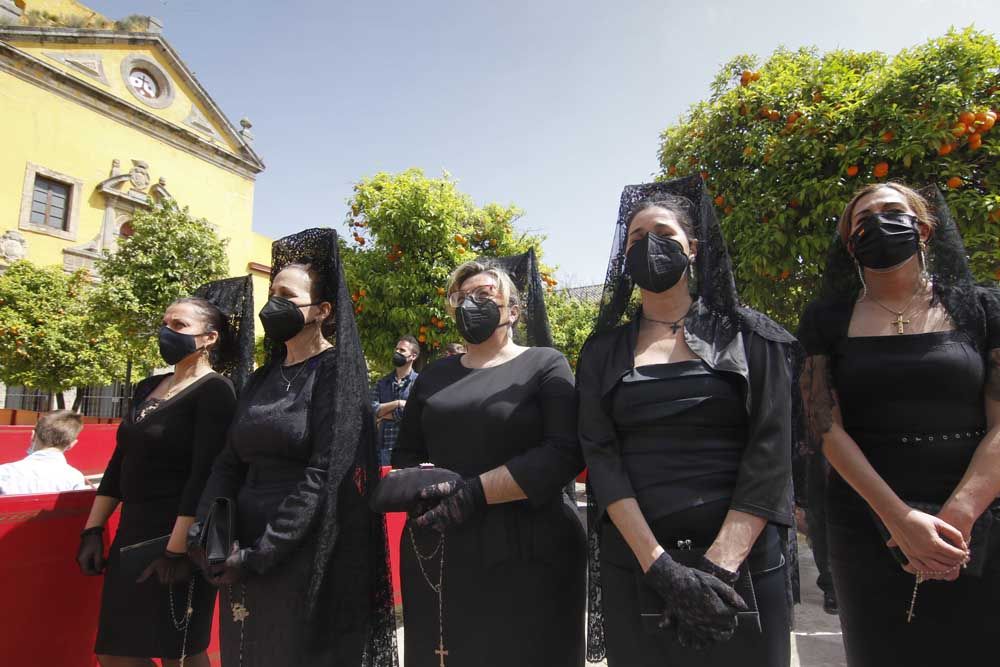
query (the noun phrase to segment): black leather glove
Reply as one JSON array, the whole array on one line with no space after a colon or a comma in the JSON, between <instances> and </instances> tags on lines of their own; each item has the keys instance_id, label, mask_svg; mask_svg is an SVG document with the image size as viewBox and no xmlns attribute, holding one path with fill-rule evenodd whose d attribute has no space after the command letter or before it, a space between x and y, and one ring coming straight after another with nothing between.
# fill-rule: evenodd
<instances>
[{"instance_id":1,"label":"black leather glove","mask_svg":"<svg viewBox=\"0 0 1000 667\"><path fill-rule=\"evenodd\" d=\"M192 565L186 554L167 551L162 555L156 558L146 567L137 580L137 583L142 583L155 574L160 584L172 584L177 582L186 581L190 578Z\"/></svg>"},{"instance_id":2,"label":"black leather glove","mask_svg":"<svg viewBox=\"0 0 1000 667\"><path fill-rule=\"evenodd\" d=\"M677 563L666 553L662 553L644 575L645 582L663 598L665 605L660 627L676 626L678 641L685 647L702 648L716 642L729 640L735 631L737 622L736 613L747 608L743 600L730 586L713 575Z\"/></svg>"},{"instance_id":3,"label":"black leather glove","mask_svg":"<svg viewBox=\"0 0 1000 667\"><path fill-rule=\"evenodd\" d=\"M480 478L476 476L459 480L430 485L420 490L419 496L422 501L437 501L436 505L416 517L415 522L420 527L430 527L442 532L450 526L460 525L487 505L485 494Z\"/></svg>"},{"instance_id":4,"label":"black leather glove","mask_svg":"<svg viewBox=\"0 0 1000 667\"><path fill-rule=\"evenodd\" d=\"M237 583L245 578L249 570L247 562L249 554L249 549L240 548L238 542L234 542L233 551L222 566L208 573L209 581L216 586L229 585Z\"/></svg>"},{"instance_id":5,"label":"black leather glove","mask_svg":"<svg viewBox=\"0 0 1000 667\"><path fill-rule=\"evenodd\" d=\"M103 540L104 526L95 526L81 531L81 538L76 558L81 571L84 575L93 576L102 574L106 565Z\"/></svg>"}]
</instances>

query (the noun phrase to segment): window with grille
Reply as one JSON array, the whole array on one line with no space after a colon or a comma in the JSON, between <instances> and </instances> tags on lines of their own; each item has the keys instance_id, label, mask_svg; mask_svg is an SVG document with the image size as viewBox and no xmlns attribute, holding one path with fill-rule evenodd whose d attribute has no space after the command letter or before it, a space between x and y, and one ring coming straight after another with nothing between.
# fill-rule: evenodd
<instances>
[{"instance_id":1,"label":"window with grille","mask_svg":"<svg viewBox=\"0 0 1000 667\"><path fill-rule=\"evenodd\" d=\"M35 178L30 217L31 224L66 231L68 227L68 213L70 201L70 185L36 174Z\"/></svg>"}]
</instances>

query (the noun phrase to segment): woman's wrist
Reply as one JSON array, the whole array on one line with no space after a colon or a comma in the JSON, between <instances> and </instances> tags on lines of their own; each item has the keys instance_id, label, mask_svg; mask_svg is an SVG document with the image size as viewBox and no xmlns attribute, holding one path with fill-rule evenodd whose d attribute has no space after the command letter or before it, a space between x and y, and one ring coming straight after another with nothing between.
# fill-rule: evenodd
<instances>
[{"instance_id":1,"label":"woman's wrist","mask_svg":"<svg viewBox=\"0 0 1000 667\"><path fill-rule=\"evenodd\" d=\"M103 535L104 529L104 525L93 525L85 528L81 533L81 537L93 534Z\"/></svg>"},{"instance_id":2,"label":"woman's wrist","mask_svg":"<svg viewBox=\"0 0 1000 667\"><path fill-rule=\"evenodd\" d=\"M641 568L644 573L648 571L652 565L665 551L663 547L657 543L650 548L642 550L641 554L644 555L639 558Z\"/></svg>"}]
</instances>

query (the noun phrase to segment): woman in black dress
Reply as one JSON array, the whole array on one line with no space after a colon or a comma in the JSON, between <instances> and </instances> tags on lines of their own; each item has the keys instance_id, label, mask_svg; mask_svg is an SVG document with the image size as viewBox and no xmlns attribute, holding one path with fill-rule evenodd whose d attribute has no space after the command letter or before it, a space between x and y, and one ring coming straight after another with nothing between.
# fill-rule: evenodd
<instances>
[{"instance_id":1,"label":"woman in black dress","mask_svg":"<svg viewBox=\"0 0 1000 667\"><path fill-rule=\"evenodd\" d=\"M823 295L804 312L798 334L809 355L802 383L812 432L834 469L828 481L826 504L830 559L849 664L853 667L981 662L997 651L990 629L1000 627L1000 528L987 525L1000 510L1000 305L996 292L974 286L962 241L939 192L931 209L926 199L908 187L893 183L869 186L858 193L844 211L826 270Z\"/></svg>"},{"instance_id":2,"label":"woman in black dress","mask_svg":"<svg viewBox=\"0 0 1000 667\"><path fill-rule=\"evenodd\" d=\"M585 345L578 364L579 434L598 511L594 521L592 583L589 659L601 659L603 638L609 667L747 665L775 667L790 663L790 611L784 553L791 515L791 361L795 339L763 315L738 305L728 256L710 202L699 177L626 188L623 194L612 257L596 332ZM618 326L636 285L640 286L641 308L630 322ZM755 594L745 585L750 578Z\"/></svg>"},{"instance_id":3,"label":"woman in black dress","mask_svg":"<svg viewBox=\"0 0 1000 667\"><path fill-rule=\"evenodd\" d=\"M117 431L117 444L99 488L81 540L78 561L85 575L105 574L98 635L95 650L103 667L150 666L150 658L161 658L166 665L184 664L208 667L207 650L215 598L215 588L193 577L186 553L186 537L213 460L223 446L236 401L232 381L214 371L239 367L241 349L244 365L252 362L252 299L249 277L225 281L228 287L206 286L201 292L212 292L215 303L203 298L182 298L166 309L159 337L160 351L165 363L174 365L174 373L153 376L136 384L132 408ZM135 556L124 556L121 548L170 535L153 562L135 564ZM121 502L121 522L106 562L103 551L104 524ZM184 612L189 605L194 610L189 619ZM228 315L214 304L224 305Z\"/></svg>"},{"instance_id":4,"label":"woman in black dress","mask_svg":"<svg viewBox=\"0 0 1000 667\"><path fill-rule=\"evenodd\" d=\"M583 619L585 592L585 545L582 525L561 490L584 467L576 439L573 379L567 360L554 349L516 345L511 333L521 314L517 293L505 271L470 261L456 269L447 288L447 299L468 346L465 355L444 358L427 367L416 381L405 410L392 462L399 469L429 462L463 475L460 482L425 488L421 493L429 505L411 513L401 547L406 666L486 667L512 664L527 667L580 667L583 662Z\"/></svg>"},{"instance_id":5,"label":"woman in black dress","mask_svg":"<svg viewBox=\"0 0 1000 667\"><path fill-rule=\"evenodd\" d=\"M208 573L220 589L221 659L225 667L387 666L395 663L394 624L383 519L367 509L368 483L378 479L366 369L339 258L335 231L313 228L273 243L270 298L260 313L269 349L268 362L255 372L240 398L226 446L216 461L199 506L199 523L192 528L188 544L196 547L204 517L213 500L222 496L236 501L238 544L222 571Z\"/></svg>"}]
</instances>

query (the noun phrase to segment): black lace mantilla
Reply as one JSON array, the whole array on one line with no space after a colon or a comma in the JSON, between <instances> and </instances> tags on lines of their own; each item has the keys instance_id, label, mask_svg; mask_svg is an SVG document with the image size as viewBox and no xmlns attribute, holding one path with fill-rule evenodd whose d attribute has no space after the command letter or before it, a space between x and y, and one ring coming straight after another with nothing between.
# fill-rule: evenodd
<instances>
[{"instance_id":1,"label":"black lace mantilla","mask_svg":"<svg viewBox=\"0 0 1000 667\"><path fill-rule=\"evenodd\" d=\"M232 382L237 393L241 392L254 370L255 323L252 278L247 276L219 280L208 283L198 288L193 296L206 299L217 307L226 318L228 331L221 333L222 344L211 354L211 362L214 370L228 377Z\"/></svg>"},{"instance_id":2,"label":"black lace mantilla","mask_svg":"<svg viewBox=\"0 0 1000 667\"><path fill-rule=\"evenodd\" d=\"M533 248L522 254L497 258L480 257L477 261L487 266L503 269L510 277L519 293L521 304L519 320L514 330L514 340L517 344L533 347L554 347L544 299L545 292L538 267L535 253Z\"/></svg>"},{"instance_id":3,"label":"black lace mantilla","mask_svg":"<svg viewBox=\"0 0 1000 667\"><path fill-rule=\"evenodd\" d=\"M341 488L345 481L353 483L365 499L377 483L380 472L375 448L374 421L368 399L368 373L340 258L337 233L331 229L309 229L275 241L272 247L272 280L286 266L293 263L310 264L322 280L319 297L333 305L332 316L324 323L323 332L334 348L334 371L329 379L315 386L312 409L322 411L315 419L319 431L311 436L325 438L329 447L326 486L319 513L317 544L313 572L304 602L316 631L310 641L333 644L339 641L338 627L350 633L357 624L354 618L360 609L370 608L369 635L362 662L363 667L396 667L398 663L395 629L394 604L384 516L369 512L366 501L353 504L354 510L365 514L364 521L339 516L338 509ZM334 570L339 558L352 554L372 560L371 582L351 582ZM266 339L268 364L281 362L285 354L284 345ZM371 599L354 602L337 598L354 591Z\"/></svg>"}]
</instances>

